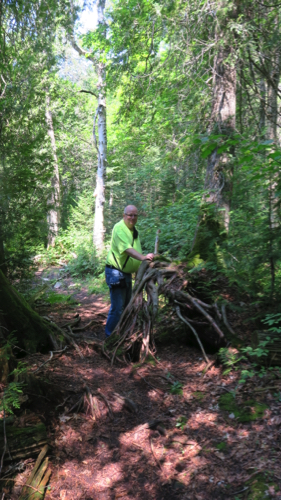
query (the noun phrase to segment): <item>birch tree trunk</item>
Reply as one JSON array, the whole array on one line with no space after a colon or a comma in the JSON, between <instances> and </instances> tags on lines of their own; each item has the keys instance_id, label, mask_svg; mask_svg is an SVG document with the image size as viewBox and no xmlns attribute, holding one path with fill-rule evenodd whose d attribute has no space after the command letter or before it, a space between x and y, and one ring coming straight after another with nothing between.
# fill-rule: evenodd
<instances>
[{"instance_id":1,"label":"birch tree trunk","mask_svg":"<svg viewBox=\"0 0 281 500\"><path fill-rule=\"evenodd\" d=\"M278 141L277 133L278 111L278 105L277 101L278 95L278 89L280 77L281 69L281 46L272 57L272 67L270 76L270 80L268 83L268 138L272 140L276 145Z\"/></svg>"},{"instance_id":2,"label":"birch tree trunk","mask_svg":"<svg viewBox=\"0 0 281 500\"><path fill-rule=\"evenodd\" d=\"M104 247L104 214L105 192L105 183L107 160L107 141L106 106L106 66L99 56L86 51L75 42L74 32L68 34L68 38L73 48L77 51L80 56L84 56L93 63L97 71L98 77L98 83L97 87L98 91L97 100L98 98L98 104L94 119L93 130L93 135L98 157L98 164L96 178L96 186L94 194L95 200L95 212L93 234L93 243L98 252L102 251ZM97 0L98 28L101 28L106 36L106 25L104 13L106 0ZM96 123L97 121L98 133L96 135Z\"/></svg>"},{"instance_id":3,"label":"birch tree trunk","mask_svg":"<svg viewBox=\"0 0 281 500\"><path fill-rule=\"evenodd\" d=\"M50 138L53 156L54 164L54 173L51 181L52 189L51 193L47 201L49 208L47 216L48 228L48 239L47 248L54 246L56 238L58 234L60 222L60 201L61 197L60 178L58 162L56 150L56 144L53 125L52 115L50 109L50 99L48 94L46 97L46 119L48 130L48 134Z\"/></svg>"},{"instance_id":4,"label":"birch tree trunk","mask_svg":"<svg viewBox=\"0 0 281 500\"><path fill-rule=\"evenodd\" d=\"M98 252L102 251L104 247L104 214L105 192L105 181L107 157L107 144L106 121L106 70L104 62L99 61L97 68L98 72L98 106L94 122L93 133L98 155L98 165L96 177L95 202L95 211L93 237L93 243ZM106 30L104 15L105 4L105 0L99 0L97 5L98 15L98 27L103 27L104 31ZM98 142L97 140L95 128L96 128L96 118L98 115Z\"/></svg>"}]
</instances>

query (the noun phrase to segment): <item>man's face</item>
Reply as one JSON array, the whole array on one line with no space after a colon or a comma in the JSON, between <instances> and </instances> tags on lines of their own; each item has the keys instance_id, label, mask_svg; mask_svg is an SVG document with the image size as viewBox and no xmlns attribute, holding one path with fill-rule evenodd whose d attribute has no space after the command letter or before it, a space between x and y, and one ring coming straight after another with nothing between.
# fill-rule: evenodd
<instances>
[{"instance_id":1,"label":"man's face","mask_svg":"<svg viewBox=\"0 0 281 500\"><path fill-rule=\"evenodd\" d=\"M137 223L138 213L137 208L132 206L133 207L127 207L123 216L124 221L127 227L132 230L136 224Z\"/></svg>"}]
</instances>

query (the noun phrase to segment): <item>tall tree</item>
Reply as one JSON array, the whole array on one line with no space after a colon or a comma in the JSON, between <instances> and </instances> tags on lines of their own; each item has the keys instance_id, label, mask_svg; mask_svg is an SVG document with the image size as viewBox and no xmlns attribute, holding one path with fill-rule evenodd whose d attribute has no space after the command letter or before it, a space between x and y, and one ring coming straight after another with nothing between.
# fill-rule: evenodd
<instances>
[{"instance_id":1,"label":"tall tree","mask_svg":"<svg viewBox=\"0 0 281 500\"><path fill-rule=\"evenodd\" d=\"M50 107L50 98L47 92L46 99L46 121L52 149L53 157L54 172L52 178L51 182L52 186L52 190L49 197L47 202L49 209L47 216L48 228L48 247L54 246L56 237L58 234L60 222L61 200L61 188L59 167L58 163L56 143L54 131L52 115Z\"/></svg>"},{"instance_id":2,"label":"tall tree","mask_svg":"<svg viewBox=\"0 0 281 500\"><path fill-rule=\"evenodd\" d=\"M106 111L106 71L105 56L101 46L95 54L85 50L77 44L72 30L69 39L74 49L82 56L86 56L94 64L98 76L97 91L96 95L98 100L97 107L94 118L93 129L93 135L94 141L97 151L97 163L96 186L94 194L95 200L95 210L93 234L93 242L96 249L100 252L104 247L104 214L105 192L105 184L107 161L107 134ZM106 37L105 6L106 0L98 0L97 5L98 23L96 31L102 36L105 41ZM83 37L83 45L87 47L91 46L90 41L95 35L94 30ZM98 128L98 134L96 134L96 123Z\"/></svg>"},{"instance_id":3,"label":"tall tree","mask_svg":"<svg viewBox=\"0 0 281 500\"><path fill-rule=\"evenodd\" d=\"M211 120L209 132L213 134L219 134L229 139L235 132L236 112L236 73L235 60L230 37L227 20L230 16L231 20L237 14L231 5L231 11L227 11L224 0L219 7L223 12L223 20L217 11L219 19L216 29L216 50L213 61L213 91ZM217 146L209 157L206 171L205 184L205 189L207 193L205 198L208 203L215 203L217 207L224 209L224 226L228 231L229 225L229 220L231 189L231 172L228 166L228 158L226 153L220 153Z\"/></svg>"}]
</instances>

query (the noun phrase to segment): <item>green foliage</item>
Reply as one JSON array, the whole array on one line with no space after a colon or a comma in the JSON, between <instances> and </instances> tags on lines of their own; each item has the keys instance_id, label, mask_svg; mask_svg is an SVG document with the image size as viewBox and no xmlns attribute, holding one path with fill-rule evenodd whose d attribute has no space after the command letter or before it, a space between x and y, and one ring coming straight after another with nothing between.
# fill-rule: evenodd
<instances>
[{"instance_id":1,"label":"green foliage","mask_svg":"<svg viewBox=\"0 0 281 500\"><path fill-rule=\"evenodd\" d=\"M109 299L109 289L106 283L105 279L104 270L101 274L94 278L90 277L88 279L88 288L89 294L99 294L107 296Z\"/></svg>"},{"instance_id":2,"label":"green foliage","mask_svg":"<svg viewBox=\"0 0 281 500\"><path fill-rule=\"evenodd\" d=\"M246 422L253 421L257 419L262 418L267 406L256 401L252 399L247 401L243 401L243 405L238 405L233 394L232 393L228 393L220 396L219 401L219 405L220 409L227 411L234 414L236 419L240 422Z\"/></svg>"},{"instance_id":3,"label":"green foliage","mask_svg":"<svg viewBox=\"0 0 281 500\"><path fill-rule=\"evenodd\" d=\"M60 234L56 239L55 246L51 247L47 250L41 247L37 248L40 263L47 265L64 265L64 272L70 274L74 277L85 276L94 276L99 278L102 272L104 272L105 253L98 256L92 242L93 212L93 196L89 191L85 191L69 209L68 225L65 230L61 230Z\"/></svg>"},{"instance_id":4,"label":"green foliage","mask_svg":"<svg viewBox=\"0 0 281 500\"><path fill-rule=\"evenodd\" d=\"M187 417L183 416L181 416L177 418L176 427L183 431L187 423Z\"/></svg>"},{"instance_id":5,"label":"green foliage","mask_svg":"<svg viewBox=\"0 0 281 500\"><path fill-rule=\"evenodd\" d=\"M224 440L223 442L217 444L216 447L219 451L225 451L227 448L227 444Z\"/></svg>"},{"instance_id":6,"label":"green foliage","mask_svg":"<svg viewBox=\"0 0 281 500\"><path fill-rule=\"evenodd\" d=\"M74 305L78 303L73 299L71 295L67 295L59 294L54 291L50 291L46 296L45 301L49 303L50 305L55 304L65 304Z\"/></svg>"},{"instance_id":7,"label":"green foliage","mask_svg":"<svg viewBox=\"0 0 281 500\"><path fill-rule=\"evenodd\" d=\"M178 381L174 381L170 388L170 390L171 394L176 395L182 395L183 393L182 389L183 385Z\"/></svg>"},{"instance_id":8,"label":"green foliage","mask_svg":"<svg viewBox=\"0 0 281 500\"><path fill-rule=\"evenodd\" d=\"M27 367L26 363L18 362L17 367L8 375L14 379L8 383L4 390L3 398L0 402L0 412L6 411L5 412L6 415L13 414L15 409L19 409L22 401L24 386L26 385L22 382L19 382L18 379L27 372ZM9 345L12 340L14 344L15 340L14 337L10 337L7 343L7 360L8 358Z\"/></svg>"}]
</instances>

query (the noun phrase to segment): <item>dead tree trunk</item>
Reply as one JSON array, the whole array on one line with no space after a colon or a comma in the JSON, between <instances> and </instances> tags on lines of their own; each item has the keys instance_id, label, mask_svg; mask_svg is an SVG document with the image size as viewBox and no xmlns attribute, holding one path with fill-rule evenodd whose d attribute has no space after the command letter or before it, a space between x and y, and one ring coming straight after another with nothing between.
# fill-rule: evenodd
<instances>
[{"instance_id":1,"label":"dead tree trunk","mask_svg":"<svg viewBox=\"0 0 281 500\"><path fill-rule=\"evenodd\" d=\"M93 242L96 249L100 252L104 247L104 214L105 192L105 183L107 160L107 145L106 122L106 66L100 54L91 54L80 47L76 42L72 32L68 37L73 48L77 51L80 56L85 56L93 63L98 75L98 104L94 119L93 130L94 141L97 150L98 164L96 179L96 186L94 194L95 198L95 215L93 233ZM106 25L104 13L106 0L98 0L97 4L98 22L98 27L106 36ZM96 123L98 117L98 135L98 140L96 134Z\"/></svg>"},{"instance_id":2,"label":"dead tree trunk","mask_svg":"<svg viewBox=\"0 0 281 500\"><path fill-rule=\"evenodd\" d=\"M56 149L56 144L53 125L52 114L50 110L50 99L47 93L46 100L46 119L48 130L48 134L50 138L53 156L54 168L54 173L52 177L51 183L52 189L51 193L48 199L48 203L49 209L47 216L48 228L48 240L47 247L54 246L56 237L58 235L60 220L60 200L61 196L60 191L60 176L57 156Z\"/></svg>"}]
</instances>

